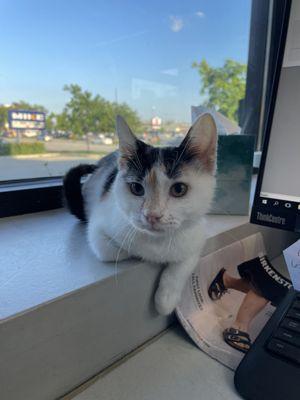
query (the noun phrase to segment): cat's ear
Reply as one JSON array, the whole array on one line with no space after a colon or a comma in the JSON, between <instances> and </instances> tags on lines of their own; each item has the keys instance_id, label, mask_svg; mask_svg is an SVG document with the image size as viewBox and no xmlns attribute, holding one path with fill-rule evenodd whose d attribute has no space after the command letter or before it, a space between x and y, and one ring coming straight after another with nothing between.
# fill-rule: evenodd
<instances>
[{"instance_id":1,"label":"cat's ear","mask_svg":"<svg viewBox=\"0 0 300 400\"><path fill-rule=\"evenodd\" d=\"M211 114L205 113L200 116L194 123L188 132L186 136L180 146L183 150L191 156L196 158L200 162L202 169L208 172L213 173L215 170L216 157L217 137L217 129L215 121Z\"/></svg>"},{"instance_id":2,"label":"cat's ear","mask_svg":"<svg viewBox=\"0 0 300 400\"><path fill-rule=\"evenodd\" d=\"M136 151L137 147L137 139L124 119L124 118L119 115L116 118L116 129L119 140L119 151L120 155L119 160L119 164L121 168L126 166L127 160L133 156Z\"/></svg>"},{"instance_id":3,"label":"cat's ear","mask_svg":"<svg viewBox=\"0 0 300 400\"><path fill-rule=\"evenodd\" d=\"M124 119L124 118L119 115L116 118L116 129L119 140L119 147L120 153L124 154L125 155L130 155L130 153L136 151L137 139Z\"/></svg>"}]
</instances>

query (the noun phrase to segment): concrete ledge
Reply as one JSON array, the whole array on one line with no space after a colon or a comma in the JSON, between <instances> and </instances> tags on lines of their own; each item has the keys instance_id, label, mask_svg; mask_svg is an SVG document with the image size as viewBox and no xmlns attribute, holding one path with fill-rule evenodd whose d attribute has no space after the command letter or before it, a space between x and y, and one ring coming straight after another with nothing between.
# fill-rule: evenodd
<instances>
[{"instance_id":1,"label":"concrete ledge","mask_svg":"<svg viewBox=\"0 0 300 400\"><path fill-rule=\"evenodd\" d=\"M24 399L37 400L57 398L74 388L166 328L172 320L157 315L151 301L159 272L157 268L147 264L137 265L133 268L120 272L117 283L114 278L106 279L71 293L59 299L48 303L2 322L0 326L1 359L0 373L1 399L10 400Z\"/></svg>"}]
</instances>

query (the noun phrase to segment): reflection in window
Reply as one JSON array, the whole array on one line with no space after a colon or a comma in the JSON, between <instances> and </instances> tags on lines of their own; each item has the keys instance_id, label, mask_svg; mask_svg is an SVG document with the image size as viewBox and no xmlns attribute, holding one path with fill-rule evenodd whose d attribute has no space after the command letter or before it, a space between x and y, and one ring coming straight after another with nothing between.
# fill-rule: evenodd
<instances>
[{"instance_id":1,"label":"reflection in window","mask_svg":"<svg viewBox=\"0 0 300 400\"><path fill-rule=\"evenodd\" d=\"M217 0L201 3L190 0L183 3L178 0L161 2L157 1L140 3L132 0L105 2L88 1L42 2L30 0L13 2L4 1L0 7L1 13L7 17L1 23L0 112L0 180L4 180L63 175L71 166L83 162L94 162L102 156L116 148L115 115L122 114L136 133L147 142L157 145L178 144L192 121L191 106L201 106L203 110L211 110L219 119L220 129L229 134L239 132L239 107L245 91L245 74L247 61L251 2L234 0L225 3ZM8 117L10 110L45 113L46 123L43 129L31 129L19 124L18 128L10 123Z\"/></svg>"}]
</instances>

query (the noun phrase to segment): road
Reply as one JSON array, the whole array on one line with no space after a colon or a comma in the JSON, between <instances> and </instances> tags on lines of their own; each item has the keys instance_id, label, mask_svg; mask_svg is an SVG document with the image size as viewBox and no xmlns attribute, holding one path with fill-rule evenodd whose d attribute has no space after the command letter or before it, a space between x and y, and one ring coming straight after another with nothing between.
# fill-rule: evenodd
<instances>
[{"instance_id":1,"label":"road","mask_svg":"<svg viewBox=\"0 0 300 400\"><path fill-rule=\"evenodd\" d=\"M50 141L45 143L46 152L75 152L86 151L88 150L86 142L82 140L76 140L58 139L54 139ZM107 153L112 151L116 149L117 145L108 145L94 144L90 144L90 151L92 152Z\"/></svg>"},{"instance_id":2,"label":"road","mask_svg":"<svg viewBox=\"0 0 300 400\"><path fill-rule=\"evenodd\" d=\"M39 177L60 176L64 175L67 170L73 166L83 163L94 163L104 155L116 149L116 146L100 145L91 144L90 147L91 154L86 153L87 149L86 142L69 140L55 139L45 143L46 153L37 155L7 156L0 156L0 181L6 180L35 178Z\"/></svg>"},{"instance_id":3,"label":"road","mask_svg":"<svg viewBox=\"0 0 300 400\"><path fill-rule=\"evenodd\" d=\"M95 163L100 157L94 155L87 157L76 157L44 154L46 155L32 156L25 156L9 157L11 156L0 157L0 181L6 180L34 178L40 177L59 176L63 175L70 168L81 163Z\"/></svg>"}]
</instances>

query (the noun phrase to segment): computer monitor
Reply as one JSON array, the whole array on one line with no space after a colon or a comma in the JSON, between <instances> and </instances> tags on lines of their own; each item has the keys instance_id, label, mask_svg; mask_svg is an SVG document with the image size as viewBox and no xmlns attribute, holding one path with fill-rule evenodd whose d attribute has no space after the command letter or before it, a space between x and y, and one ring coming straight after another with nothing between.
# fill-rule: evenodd
<instances>
[{"instance_id":1,"label":"computer monitor","mask_svg":"<svg viewBox=\"0 0 300 400\"><path fill-rule=\"evenodd\" d=\"M285 21L283 25L281 39L279 45L278 59L273 86L272 97L266 127L265 137L254 202L250 219L252 223L288 230L300 232L300 0L292 0L290 13L286 13Z\"/></svg>"}]
</instances>

